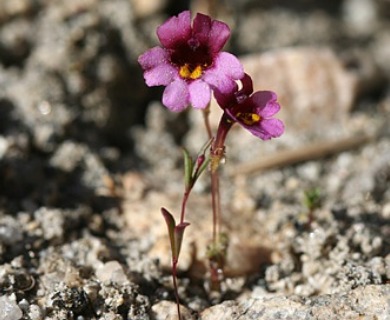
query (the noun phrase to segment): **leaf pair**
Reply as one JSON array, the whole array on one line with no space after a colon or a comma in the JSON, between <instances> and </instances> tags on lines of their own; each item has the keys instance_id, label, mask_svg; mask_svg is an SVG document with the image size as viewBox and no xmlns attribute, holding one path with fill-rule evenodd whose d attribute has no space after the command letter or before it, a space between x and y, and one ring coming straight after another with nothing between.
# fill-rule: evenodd
<instances>
[{"instance_id":1,"label":"leaf pair","mask_svg":"<svg viewBox=\"0 0 390 320\"><path fill-rule=\"evenodd\" d=\"M209 158L205 156L206 150L210 147L211 139L202 147L195 162L191 157L186 149L183 149L184 161L184 171L185 187L187 192L192 189L193 186L199 177L202 173L207 167L209 162Z\"/></svg>"},{"instance_id":2,"label":"leaf pair","mask_svg":"<svg viewBox=\"0 0 390 320\"><path fill-rule=\"evenodd\" d=\"M177 264L181 248L184 232L185 228L190 224L186 222L180 223L177 226L175 220L171 213L166 210L165 208L161 208L161 211L163 215L166 222L170 239L171 248L172 252L172 258L173 264Z\"/></svg>"}]
</instances>

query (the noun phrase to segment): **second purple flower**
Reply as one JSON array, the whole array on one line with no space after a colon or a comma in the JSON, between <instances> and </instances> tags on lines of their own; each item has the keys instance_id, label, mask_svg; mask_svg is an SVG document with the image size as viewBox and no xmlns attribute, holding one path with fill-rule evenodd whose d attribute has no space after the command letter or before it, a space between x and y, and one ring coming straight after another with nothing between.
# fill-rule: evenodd
<instances>
[{"instance_id":1,"label":"second purple flower","mask_svg":"<svg viewBox=\"0 0 390 320\"><path fill-rule=\"evenodd\" d=\"M239 91L237 84L231 92L227 94L216 91L214 94L218 103L224 111L224 115L230 119L221 127L217 130L222 131L223 140L233 121L238 123L250 132L255 136L263 140L267 140L281 136L284 132L284 125L282 121L272 117L281 110L277 98L276 93L269 91L258 91L253 94L253 86L252 79L246 73L244 77L241 81L243 87ZM222 141L222 146L225 141ZM218 132L220 136L222 134Z\"/></svg>"},{"instance_id":2,"label":"second purple flower","mask_svg":"<svg viewBox=\"0 0 390 320\"><path fill-rule=\"evenodd\" d=\"M244 75L243 67L239 61L234 55L221 51L230 35L230 28L224 23L216 20L212 20L209 16L197 13L192 25L190 11L184 11L176 17L172 17L157 29L157 35L163 47L154 47L140 56L138 61L144 70L144 78L148 86L166 86L163 96L162 103L172 111L182 111L190 104L195 108L204 109L211 100L211 90L217 90L222 93L229 93L235 85L235 80L241 79Z\"/></svg>"}]
</instances>

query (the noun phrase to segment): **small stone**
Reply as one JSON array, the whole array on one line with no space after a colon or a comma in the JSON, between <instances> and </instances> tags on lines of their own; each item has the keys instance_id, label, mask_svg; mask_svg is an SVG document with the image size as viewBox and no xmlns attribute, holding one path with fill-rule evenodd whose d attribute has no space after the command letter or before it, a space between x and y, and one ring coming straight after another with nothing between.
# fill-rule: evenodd
<instances>
[{"instance_id":1,"label":"small stone","mask_svg":"<svg viewBox=\"0 0 390 320\"><path fill-rule=\"evenodd\" d=\"M388 203L387 203L383 206L382 211L382 215L384 219L389 219L390 217L390 202Z\"/></svg>"},{"instance_id":2,"label":"small stone","mask_svg":"<svg viewBox=\"0 0 390 320\"><path fill-rule=\"evenodd\" d=\"M87 149L84 145L75 143L70 141L64 141L58 148L50 160L50 163L54 168L62 170L66 172L70 172L74 170L82 161L85 156Z\"/></svg>"},{"instance_id":3,"label":"small stone","mask_svg":"<svg viewBox=\"0 0 390 320\"><path fill-rule=\"evenodd\" d=\"M97 269L96 274L97 278L103 283L111 282L116 284L121 285L128 283L129 281L125 273L124 272L123 267L116 261L109 261Z\"/></svg>"},{"instance_id":4,"label":"small stone","mask_svg":"<svg viewBox=\"0 0 390 320\"><path fill-rule=\"evenodd\" d=\"M19 242L23 239L22 230L22 228L17 220L11 216L3 216L5 217L1 217L0 228L0 242L2 242L7 245L14 245Z\"/></svg>"},{"instance_id":5,"label":"small stone","mask_svg":"<svg viewBox=\"0 0 390 320\"><path fill-rule=\"evenodd\" d=\"M144 18L152 15L155 14L160 11L166 6L168 1L166 0L151 0L147 1L141 0L131 0L132 6L133 4L134 13L137 18Z\"/></svg>"},{"instance_id":6,"label":"small stone","mask_svg":"<svg viewBox=\"0 0 390 320\"><path fill-rule=\"evenodd\" d=\"M23 313L12 297L4 295L6 296L0 296L0 311L1 309L0 316L0 320L18 320L22 318L23 317Z\"/></svg>"},{"instance_id":7,"label":"small stone","mask_svg":"<svg viewBox=\"0 0 390 320\"><path fill-rule=\"evenodd\" d=\"M31 304L29 310L30 308L28 315L31 320L41 320L43 319L43 315L41 310L39 306L35 304Z\"/></svg>"},{"instance_id":8,"label":"small stone","mask_svg":"<svg viewBox=\"0 0 390 320\"><path fill-rule=\"evenodd\" d=\"M29 302L25 299L22 299L18 304L19 307L24 311L28 310L29 306Z\"/></svg>"},{"instance_id":9,"label":"small stone","mask_svg":"<svg viewBox=\"0 0 390 320\"><path fill-rule=\"evenodd\" d=\"M57 209L51 209L44 207L40 208L34 214L36 221L40 223L43 231L43 236L46 240L61 239L63 238L65 220L63 212Z\"/></svg>"},{"instance_id":10,"label":"small stone","mask_svg":"<svg viewBox=\"0 0 390 320\"><path fill-rule=\"evenodd\" d=\"M156 320L176 320L178 319L177 312L177 306L175 302L163 300L152 306L153 319ZM180 306L181 315L183 320L193 320L194 318L188 309L182 306Z\"/></svg>"},{"instance_id":11,"label":"small stone","mask_svg":"<svg viewBox=\"0 0 390 320\"><path fill-rule=\"evenodd\" d=\"M0 136L0 159L2 159L5 155L7 151L8 148L8 144L7 140L4 136Z\"/></svg>"},{"instance_id":12,"label":"small stone","mask_svg":"<svg viewBox=\"0 0 390 320\"><path fill-rule=\"evenodd\" d=\"M375 1L367 0L347 0L343 2L344 20L346 24L348 31L355 36L366 36L376 31L378 22L379 21L378 17L377 6Z\"/></svg>"}]
</instances>

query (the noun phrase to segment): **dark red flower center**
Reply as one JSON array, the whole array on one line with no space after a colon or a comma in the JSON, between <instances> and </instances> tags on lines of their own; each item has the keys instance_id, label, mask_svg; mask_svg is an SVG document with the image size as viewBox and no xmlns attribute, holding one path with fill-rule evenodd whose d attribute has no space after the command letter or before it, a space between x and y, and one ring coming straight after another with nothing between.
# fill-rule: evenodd
<instances>
[{"instance_id":1,"label":"dark red flower center","mask_svg":"<svg viewBox=\"0 0 390 320\"><path fill-rule=\"evenodd\" d=\"M200 78L205 70L212 64L212 56L210 55L208 46L200 44L192 39L192 41L188 41L184 43L178 44L171 54L171 62L176 65L179 69L179 73L182 78L186 80L194 80Z\"/></svg>"}]
</instances>

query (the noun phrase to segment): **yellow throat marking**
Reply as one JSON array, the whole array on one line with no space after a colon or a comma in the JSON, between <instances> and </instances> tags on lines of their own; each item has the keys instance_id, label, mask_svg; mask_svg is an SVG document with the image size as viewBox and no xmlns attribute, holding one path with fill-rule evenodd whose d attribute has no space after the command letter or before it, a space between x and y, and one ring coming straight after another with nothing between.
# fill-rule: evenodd
<instances>
[{"instance_id":1,"label":"yellow throat marking","mask_svg":"<svg viewBox=\"0 0 390 320\"><path fill-rule=\"evenodd\" d=\"M179 72L180 76L184 79L190 80L194 80L200 78L203 72L202 66L198 65L194 68L193 68L188 64L187 63L180 67Z\"/></svg>"},{"instance_id":2,"label":"yellow throat marking","mask_svg":"<svg viewBox=\"0 0 390 320\"><path fill-rule=\"evenodd\" d=\"M259 114L251 113L237 113L236 116L239 119L246 125L249 126L253 126L253 125L258 123L261 119L261 116L257 115Z\"/></svg>"}]
</instances>

